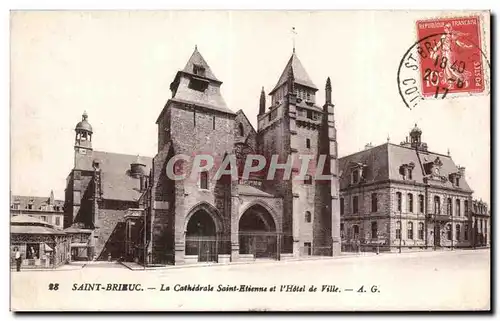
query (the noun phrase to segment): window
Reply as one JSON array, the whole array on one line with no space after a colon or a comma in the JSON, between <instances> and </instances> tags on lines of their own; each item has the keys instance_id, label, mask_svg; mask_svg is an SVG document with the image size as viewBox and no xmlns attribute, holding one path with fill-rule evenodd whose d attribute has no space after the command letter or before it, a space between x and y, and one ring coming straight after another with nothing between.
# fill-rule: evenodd
<instances>
[{"instance_id":1,"label":"window","mask_svg":"<svg viewBox=\"0 0 500 321\"><path fill-rule=\"evenodd\" d=\"M408 194L408 211L409 213L413 213L413 194L409 193Z\"/></svg>"},{"instance_id":2,"label":"window","mask_svg":"<svg viewBox=\"0 0 500 321\"><path fill-rule=\"evenodd\" d=\"M421 195L418 196L419 200L419 211L420 213L424 213L424 195L419 194Z\"/></svg>"},{"instance_id":3,"label":"window","mask_svg":"<svg viewBox=\"0 0 500 321\"><path fill-rule=\"evenodd\" d=\"M353 228L354 238L357 238L359 234L359 226L357 225L353 225Z\"/></svg>"},{"instance_id":4,"label":"window","mask_svg":"<svg viewBox=\"0 0 500 321\"><path fill-rule=\"evenodd\" d=\"M377 231L378 229L377 222L372 222L371 225L371 238L374 239L378 238L378 231Z\"/></svg>"},{"instance_id":5,"label":"window","mask_svg":"<svg viewBox=\"0 0 500 321\"><path fill-rule=\"evenodd\" d=\"M451 224L447 224L446 228L447 234L447 238L448 240L452 240L452 231Z\"/></svg>"},{"instance_id":6,"label":"window","mask_svg":"<svg viewBox=\"0 0 500 321\"><path fill-rule=\"evenodd\" d=\"M376 193L372 193L371 198L371 211L373 212L377 212L378 210L378 202L377 195Z\"/></svg>"},{"instance_id":7,"label":"window","mask_svg":"<svg viewBox=\"0 0 500 321\"><path fill-rule=\"evenodd\" d=\"M308 119L312 119L313 118L313 114L311 110L307 110L307 117Z\"/></svg>"},{"instance_id":8,"label":"window","mask_svg":"<svg viewBox=\"0 0 500 321\"><path fill-rule=\"evenodd\" d=\"M40 258L40 243L27 243L26 246L26 259L36 259Z\"/></svg>"},{"instance_id":9,"label":"window","mask_svg":"<svg viewBox=\"0 0 500 321\"><path fill-rule=\"evenodd\" d=\"M408 170L408 179L410 180L414 179L412 177L412 170L410 167Z\"/></svg>"},{"instance_id":10,"label":"window","mask_svg":"<svg viewBox=\"0 0 500 321\"><path fill-rule=\"evenodd\" d=\"M467 222L464 227L464 240L468 240L468 234L469 230Z\"/></svg>"},{"instance_id":11,"label":"window","mask_svg":"<svg viewBox=\"0 0 500 321\"><path fill-rule=\"evenodd\" d=\"M409 239L413 239L413 222L408 222L407 231L407 238Z\"/></svg>"},{"instance_id":12,"label":"window","mask_svg":"<svg viewBox=\"0 0 500 321\"><path fill-rule=\"evenodd\" d=\"M447 200L447 213L448 215L452 215L452 200L453 199L449 198Z\"/></svg>"},{"instance_id":13,"label":"window","mask_svg":"<svg viewBox=\"0 0 500 321\"><path fill-rule=\"evenodd\" d=\"M197 64L193 65L193 73L197 75L204 76L205 74L205 68L199 65L195 65Z\"/></svg>"},{"instance_id":14,"label":"window","mask_svg":"<svg viewBox=\"0 0 500 321\"><path fill-rule=\"evenodd\" d=\"M308 211L306 211L305 216L305 221L308 223L312 222L311 221L311 213Z\"/></svg>"},{"instance_id":15,"label":"window","mask_svg":"<svg viewBox=\"0 0 500 321\"><path fill-rule=\"evenodd\" d=\"M358 170L354 170L352 173L352 182L353 184L357 184L359 180L359 174Z\"/></svg>"},{"instance_id":16,"label":"window","mask_svg":"<svg viewBox=\"0 0 500 321\"><path fill-rule=\"evenodd\" d=\"M188 86L189 88L200 92L204 92L208 87L209 82L199 79L191 79Z\"/></svg>"},{"instance_id":17,"label":"window","mask_svg":"<svg viewBox=\"0 0 500 321\"><path fill-rule=\"evenodd\" d=\"M307 173L304 177L304 184L309 185L313 184L312 183L312 176L308 174Z\"/></svg>"},{"instance_id":18,"label":"window","mask_svg":"<svg viewBox=\"0 0 500 321\"><path fill-rule=\"evenodd\" d=\"M469 212L468 202L466 199L464 202L464 210L465 216L468 216Z\"/></svg>"},{"instance_id":19,"label":"window","mask_svg":"<svg viewBox=\"0 0 500 321\"><path fill-rule=\"evenodd\" d=\"M352 204L353 208L353 213L358 213L358 196L353 196Z\"/></svg>"},{"instance_id":20,"label":"window","mask_svg":"<svg viewBox=\"0 0 500 321\"><path fill-rule=\"evenodd\" d=\"M424 239L424 223L420 222L418 225L418 237L421 241L422 240Z\"/></svg>"},{"instance_id":21,"label":"window","mask_svg":"<svg viewBox=\"0 0 500 321\"><path fill-rule=\"evenodd\" d=\"M456 202L456 214L457 216L461 216L461 206L460 199L457 199Z\"/></svg>"},{"instance_id":22,"label":"window","mask_svg":"<svg viewBox=\"0 0 500 321\"><path fill-rule=\"evenodd\" d=\"M47 221L47 217L45 216L41 216L40 219L45 222Z\"/></svg>"},{"instance_id":23,"label":"window","mask_svg":"<svg viewBox=\"0 0 500 321\"><path fill-rule=\"evenodd\" d=\"M239 123L238 127L239 131L239 136L244 136L244 129L242 123Z\"/></svg>"},{"instance_id":24,"label":"window","mask_svg":"<svg viewBox=\"0 0 500 321\"><path fill-rule=\"evenodd\" d=\"M311 148L310 139L306 139L306 148Z\"/></svg>"},{"instance_id":25,"label":"window","mask_svg":"<svg viewBox=\"0 0 500 321\"><path fill-rule=\"evenodd\" d=\"M28 204L27 207L27 209L31 209L29 210L33 209L33 204Z\"/></svg>"},{"instance_id":26,"label":"window","mask_svg":"<svg viewBox=\"0 0 500 321\"><path fill-rule=\"evenodd\" d=\"M341 222L340 227L341 238L344 238L344 223L342 223Z\"/></svg>"},{"instance_id":27,"label":"window","mask_svg":"<svg viewBox=\"0 0 500 321\"><path fill-rule=\"evenodd\" d=\"M396 194L397 204L397 211L401 212L402 210L402 196L401 192L397 192Z\"/></svg>"},{"instance_id":28,"label":"window","mask_svg":"<svg viewBox=\"0 0 500 321\"><path fill-rule=\"evenodd\" d=\"M396 223L396 239L401 239L401 223L402 222L398 221Z\"/></svg>"},{"instance_id":29,"label":"window","mask_svg":"<svg viewBox=\"0 0 500 321\"><path fill-rule=\"evenodd\" d=\"M200 188L203 189L208 189L208 171L204 171L200 173Z\"/></svg>"},{"instance_id":30,"label":"window","mask_svg":"<svg viewBox=\"0 0 500 321\"><path fill-rule=\"evenodd\" d=\"M212 120L213 126L213 130L215 130L216 126L215 120L215 116L213 116L213 122Z\"/></svg>"},{"instance_id":31,"label":"window","mask_svg":"<svg viewBox=\"0 0 500 321\"><path fill-rule=\"evenodd\" d=\"M440 199L440 197L439 196L435 196L434 199L434 213L437 214L441 214Z\"/></svg>"},{"instance_id":32,"label":"window","mask_svg":"<svg viewBox=\"0 0 500 321\"><path fill-rule=\"evenodd\" d=\"M340 198L340 214L343 215L344 213L344 198Z\"/></svg>"},{"instance_id":33,"label":"window","mask_svg":"<svg viewBox=\"0 0 500 321\"><path fill-rule=\"evenodd\" d=\"M456 240L459 241L460 241L460 236L461 228L459 224L457 224L456 227Z\"/></svg>"},{"instance_id":34,"label":"window","mask_svg":"<svg viewBox=\"0 0 500 321\"><path fill-rule=\"evenodd\" d=\"M308 256L312 255L312 247L310 242L305 242L304 245L304 249L305 255L309 255Z\"/></svg>"},{"instance_id":35,"label":"window","mask_svg":"<svg viewBox=\"0 0 500 321\"><path fill-rule=\"evenodd\" d=\"M455 184L458 188L460 186L459 182L460 182L459 176L458 178L457 176Z\"/></svg>"},{"instance_id":36,"label":"window","mask_svg":"<svg viewBox=\"0 0 500 321\"><path fill-rule=\"evenodd\" d=\"M195 128L196 126L196 110L194 110L193 113L193 122Z\"/></svg>"},{"instance_id":37,"label":"window","mask_svg":"<svg viewBox=\"0 0 500 321\"><path fill-rule=\"evenodd\" d=\"M60 224L60 217L56 217L55 220L55 225L59 226Z\"/></svg>"}]
</instances>

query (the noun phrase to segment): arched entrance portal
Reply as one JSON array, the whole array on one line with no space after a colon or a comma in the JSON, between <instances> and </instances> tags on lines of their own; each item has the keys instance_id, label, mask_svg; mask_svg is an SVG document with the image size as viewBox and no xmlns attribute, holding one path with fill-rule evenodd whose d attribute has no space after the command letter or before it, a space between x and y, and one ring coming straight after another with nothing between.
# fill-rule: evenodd
<instances>
[{"instance_id":1,"label":"arched entrance portal","mask_svg":"<svg viewBox=\"0 0 500 321\"><path fill-rule=\"evenodd\" d=\"M198 255L198 262L213 262L217 261L217 229L214 221L210 214L203 209L198 209L190 218L188 222L186 231L185 254L188 255Z\"/></svg>"},{"instance_id":2,"label":"arched entrance portal","mask_svg":"<svg viewBox=\"0 0 500 321\"><path fill-rule=\"evenodd\" d=\"M267 258L278 259L279 234L277 233L276 224L273 218L266 208L260 205L254 205L245 211L241 217L239 223L239 236L240 254L252 254L256 258Z\"/></svg>"}]
</instances>

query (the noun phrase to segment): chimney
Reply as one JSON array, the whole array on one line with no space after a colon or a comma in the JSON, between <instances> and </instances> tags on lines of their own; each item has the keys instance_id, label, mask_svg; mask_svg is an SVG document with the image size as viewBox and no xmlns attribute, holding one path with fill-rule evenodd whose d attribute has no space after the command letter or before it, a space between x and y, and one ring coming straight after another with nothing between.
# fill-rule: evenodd
<instances>
[{"instance_id":1,"label":"chimney","mask_svg":"<svg viewBox=\"0 0 500 321\"><path fill-rule=\"evenodd\" d=\"M461 177L464 177L465 175L465 167L459 166L458 165L458 170L459 172Z\"/></svg>"}]
</instances>

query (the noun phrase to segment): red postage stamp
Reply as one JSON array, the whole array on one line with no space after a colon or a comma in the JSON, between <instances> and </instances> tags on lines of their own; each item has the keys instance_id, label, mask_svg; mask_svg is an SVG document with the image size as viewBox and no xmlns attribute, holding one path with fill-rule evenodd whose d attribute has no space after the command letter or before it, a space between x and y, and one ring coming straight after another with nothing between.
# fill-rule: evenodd
<instances>
[{"instance_id":1,"label":"red postage stamp","mask_svg":"<svg viewBox=\"0 0 500 321\"><path fill-rule=\"evenodd\" d=\"M421 43L418 49L420 61L421 92L423 96L440 96L455 93L479 93L484 91L485 87L483 56L481 48L481 37L480 18L476 16L456 18L445 18L417 21L417 36Z\"/></svg>"}]
</instances>

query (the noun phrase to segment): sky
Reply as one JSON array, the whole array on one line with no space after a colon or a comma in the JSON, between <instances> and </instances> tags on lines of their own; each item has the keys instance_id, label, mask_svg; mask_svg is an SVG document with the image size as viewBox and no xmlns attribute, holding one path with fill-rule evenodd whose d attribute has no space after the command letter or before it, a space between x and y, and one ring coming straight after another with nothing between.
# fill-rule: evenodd
<instances>
[{"instance_id":1,"label":"sky","mask_svg":"<svg viewBox=\"0 0 500 321\"><path fill-rule=\"evenodd\" d=\"M444 154L449 150L455 164L466 167L466 178L476 197L490 202L490 97L488 93L422 101L413 110L407 109L398 91L397 71L404 54L416 41L416 20L451 14L450 12L397 11L330 11L318 12L296 11L285 12L273 11L160 11L32 12L13 12L11 16L11 101L11 190L12 194L46 196L53 190L56 198L63 199L66 178L73 165L74 128L85 110L94 129L93 144L94 150L154 156L157 150L157 130L155 122L165 103L171 96L169 86L177 71L183 68L196 46L222 84L221 91L229 108L235 111L242 109L255 127L261 88L268 92L274 87L292 52L294 36L297 55L318 89L317 102L320 107L324 102L325 78L331 78L338 141L339 155L344 156L363 149L368 142L377 145L390 141L397 144L402 142L416 123L423 130L422 138L431 151ZM489 57L489 20L483 17L482 26L484 46Z\"/></svg>"}]
</instances>

